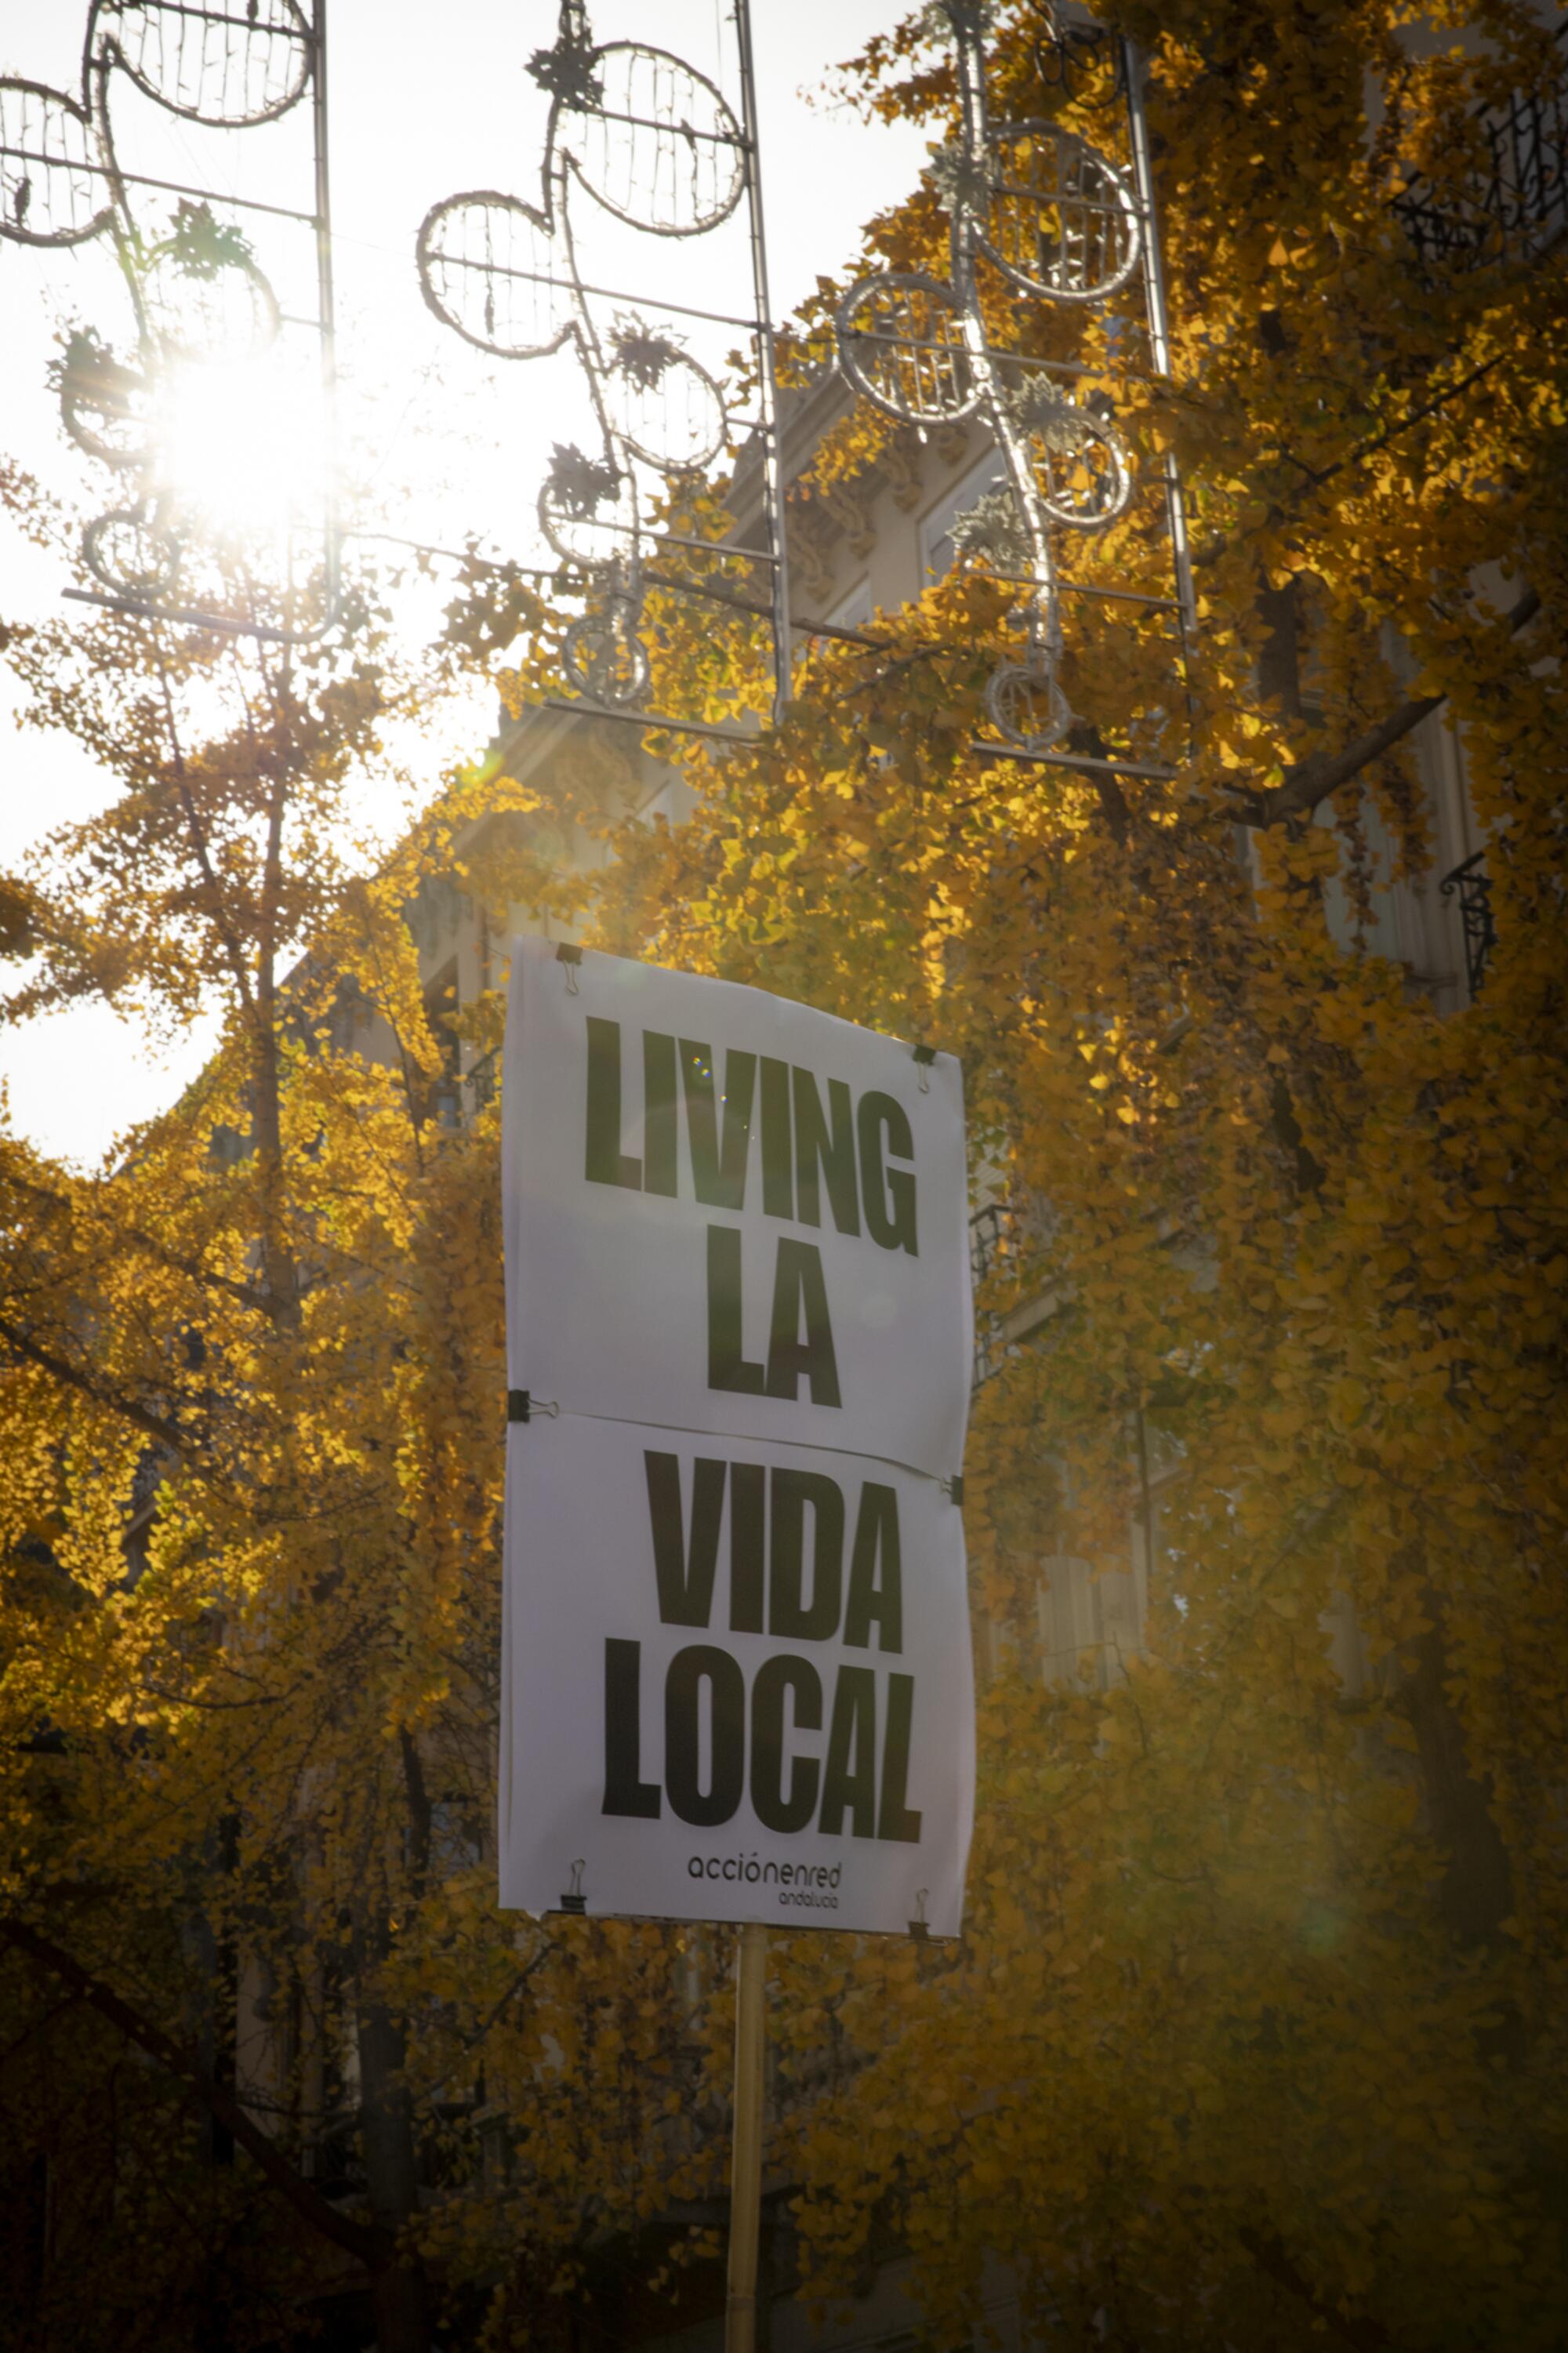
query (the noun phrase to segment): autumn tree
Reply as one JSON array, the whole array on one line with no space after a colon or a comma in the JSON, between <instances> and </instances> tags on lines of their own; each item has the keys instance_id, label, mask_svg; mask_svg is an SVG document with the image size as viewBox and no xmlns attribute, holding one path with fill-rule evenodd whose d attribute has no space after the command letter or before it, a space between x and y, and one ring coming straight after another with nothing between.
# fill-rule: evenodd
<instances>
[{"instance_id":1,"label":"autumn tree","mask_svg":"<svg viewBox=\"0 0 1568 2353\"><path fill-rule=\"evenodd\" d=\"M982 1315L1037 1301L1037 1332L976 1401L968 1521L989 1674L969 1928L956 1953L820 1937L775 1946L773 2028L808 2283L846 2287L869 2259L910 2255L933 2332L957 2338L998 2256L1018 2281L1028 2327L1070 2342L1547 2348L1561 2337L1560 1769L1564 1113L1561 580L1567 470L1556 249L1483 231L1457 265L1418 264L1405 222L1420 174L1424 202L1462 211L1479 159L1476 110L1520 89L1561 90L1552 44L1517 0L1413 14L1386 1L1107 12L1151 60L1149 103L1175 343L1173 383L1123 388L1141 469L1174 454L1193 514L1199 624L1178 713L1153 637L1109 628L1082 641L1075 700L1105 723L1138 718L1173 771L1140 778L983 758L984 696L1013 607L979 563L858 634L812 645L783 724L720 758L657 739L699 794L681 829L619 824L604 756L563 765L543 817L605 835L597 936L623 950L752 981L963 1055L977 1163L1000 1174L1016 1218ZM34 955L15 1013L94 990L175 1019L221 1002L226 1040L202 1086L86 1178L7 1143L5 1167L4 1984L15 2212L37 2211L40 2165L70 2233L42 2269L24 2219L7 2324L42 2346L133 2316L143 2342L288 2334L324 2249L374 2285L380 2343L422 2346L434 2311L543 2335L616 2242L657 2270L672 2199L701 2211L720 2164L722 1949L650 1926L500 1921L472 1827L489 1814L493 1740L501 1380L493 1111L448 1130L403 909L440 871L499 906L574 905L590 891L483 814L525 813L523 793L477 771L450 781L376 869L344 846L341 797L394 712L420 704L462 657L487 664L524 636L509 691L560 683L555 617L477 569L432 670L398 672L367 583L360 627L318 653L289 657L111 620L11 642L42 716L65 723L120 782L109 813L7 887L6 943ZM1355 941L1371 929L1371 839L1418 876L1430 860L1414 732L1436 714L1458 732L1499 933L1484 989L1441 1019L1401 966ZM1047 1672L1038 1603L1043 1561L1125 1562L1130 1531L1153 1555L1142 1654L1094 1680ZM847 73L860 101L942 138L953 106L952 62L928 14L878 40ZM1000 13L991 66L1002 115L1052 116L1094 138L1096 69L1064 79L1041 16ZM679 704L731 714L758 684L721 617L654 615ZM868 232L867 262L941 272L941 174ZM884 425L854 407L814 459L801 510L879 462ZM1049 355L1063 331L990 289L997 333ZM1101 535L1098 577L1136 585L1150 560L1131 526ZM835 289L806 311L794 344L803 373L827 357ZM1074 364L1110 377L1116 354L1082 322Z\"/></svg>"},{"instance_id":2,"label":"autumn tree","mask_svg":"<svg viewBox=\"0 0 1568 2353\"><path fill-rule=\"evenodd\" d=\"M448 635L423 649L392 626L394 581L351 563L341 628L297 646L116 614L9 629L5 650L35 722L70 732L111 781L104 814L48 839L6 890L7 947L25 959L11 1020L95 996L168 1029L216 1010L221 1042L184 1100L88 1173L0 1138L0 1403L6 1472L0 1485L0 2010L11 2248L0 2295L6 2342L44 2349L122 2337L145 2347L299 2342L344 2295L366 2300L383 2353L420 2353L438 2321L476 2327L500 2289L514 2324L559 2297L593 2235L637 2230L662 2209L662 2139L700 2098L678 1946L658 1930L503 1921L494 1906L491 1830L499 1677L499 1522L505 1410L496 1109L451 1097L452 1049L423 1002L408 913L435 879L507 906L548 902L556 883L518 828L533 797L485 764L421 795L400 766L472 657L540 611L508 575L460 581ZM372 857L355 828L368 781L412 813L398 846ZM68 551L68 520L15 476L6 493L22 522ZM474 1044L500 1039L494 991L460 1016Z\"/></svg>"},{"instance_id":3,"label":"autumn tree","mask_svg":"<svg viewBox=\"0 0 1568 2353\"><path fill-rule=\"evenodd\" d=\"M1565 770L1562 595L1568 517L1559 202L1513 230L1478 199L1486 108L1563 104L1562 44L1510 0L1417 12L1372 0L1288 7L1117 0L1105 16L1142 46L1173 318L1174 381L1120 386L1142 467L1175 454L1193 521L1198 626L1176 725L1165 649L1103 627L1068 681L1079 708L1156 727L1169 776L983 756L985 681L1012 639L1012 600L973 560L909 607L804 657L790 713L752 748L681 754L700 803L689 825L619 829L599 921L606 943L776 990L963 1055L975 1149L1017 1213L982 1318L1035 1301L1034 1331L978 1394L966 1514L988 1655L969 1929L955 1956L804 1939L775 1948L775 2021L786 2054L838 2053L837 2087L796 2105L780 2144L817 2291L845 2290L869 2256L905 2252L932 2325L954 2340L974 2324L986 2258L1012 2268L1028 2327L1052 2343L1549 2347L1563 2333L1563 1569ZM1458 739L1489 877L1497 943L1475 1001L1442 1018L1416 975L1369 945L1378 892L1429 873L1433 850L1414 736L1434 716ZM1153 1555L1143 1652L1083 1679L1046 1660L1039 1593L1055 1557L1125 1569L1133 1543ZM1093 142L1109 66L1067 78L1042 14L1015 7L996 21L990 73L998 117L1054 117ZM868 111L951 130L954 69L933 9L873 42L845 79ZM944 274L947 224L940 173L869 230L862 265ZM795 491L795 512L869 474L894 428L859 402L828 435ZM684 643L671 624L669 687L720 712L746 681L721 631ZM994 336L1049 357L1068 331L989 283ZM1141 587L1149 552L1130 525L1083 549L1089 577ZM802 369L831 357L828 320L848 271L799 322ZM1101 330L1073 322L1089 384L1117 373ZM1454 235L1413 244L1415 199Z\"/></svg>"}]
</instances>

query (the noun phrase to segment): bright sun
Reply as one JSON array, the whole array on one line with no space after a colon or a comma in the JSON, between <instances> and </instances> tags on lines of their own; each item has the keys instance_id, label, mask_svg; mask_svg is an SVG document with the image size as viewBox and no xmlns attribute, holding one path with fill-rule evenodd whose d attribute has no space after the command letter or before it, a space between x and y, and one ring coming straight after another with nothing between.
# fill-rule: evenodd
<instances>
[{"instance_id":1,"label":"bright sun","mask_svg":"<svg viewBox=\"0 0 1568 2353\"><path fill-rule=\"evenodd\" d=\"M159 385L154 423L154 470L157 484L183 512L222 533L271 538L294 528L319 529L323 525L329 475L326 407L319 377L312 370L289 366L278 349L239 362L181 362L168 367Z\"/></svg>"}]
</instances>

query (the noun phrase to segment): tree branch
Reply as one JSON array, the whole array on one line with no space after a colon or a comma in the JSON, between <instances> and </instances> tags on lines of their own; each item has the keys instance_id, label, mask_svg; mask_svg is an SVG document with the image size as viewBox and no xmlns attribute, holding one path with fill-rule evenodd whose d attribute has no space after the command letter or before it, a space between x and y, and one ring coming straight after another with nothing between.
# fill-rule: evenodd
<instances>
[{"instance_id":1,"label":"tree branch","mask_svg":"<svg viewBox=\"0 0 1568 2353\"><path fill-rule=\"evenodd\" d=\"M258 1287L215 1271L195 1259L166 1245L137 1226L125 1229L125 1238L133 1247L152 1256L161 1263L203 1287L213 1289L248 1309L277 1320L278 1309ZM68 1195L9 1171L5 1181L70 1218L73 1207Z\"/></svg>"},{"instance_id":2,"label":"tree branch","mask_svg":"<svg viewBox=\"0 0 1568 2353\"><path fill-rule=\"evenodd\" d=\"M5 1320L0 1318L0 1339L19 1356L106 1409L126 1420L199 1470L204 1468L195 1459L190 1439L174 1421L136 1404L133 1400L109 1393L86 1373L32 1339Z\"/></svg>"},{"instance_id":3,"label":"tree branch","mask_svg":"<svg viewBox=\"0 0 1568 2353\"><path fill-rule=\"evenodd\" d=\"M1272 509L1262 525L1254 524L1234 533L1218 535L1193 553L1192 565L1194 570L1208 567L1263 529L1270 529L1298 519L1300 508L1313 491L1329 484L1337 475L1397 439L1401 435L1440 411L1447 403L1476 385L1501 363L1506 354L1499 353L1477 366L1400 419L1372 435L1321 469L1303 468L1308 479L1303 490L1285 506ZM1303 463L1280 451L1293 465Z\"/></svg>"},{"instance_id":4,"label":"tree branch","mask_svg":"<svg viewBox=\"0 0 1568 2353\"><path fill-rule=\"evenodd\" d=\"M191 791L180 742L167 669L159 651L157 666L173 754L173 773L195 860L213 910L213 916L245 1012L253 1025L257 1017L248 972L211 860L208 845Z\"/></svg>"},{"instance_id":5,"label":"tree branch","mask_svg":"<svg viewBox=\"0 0 1568 2353\"><path fill-rule=\"evenodd\" d=\"M386 2267L395 2252L387 2233L340 2212L303 2177L232 2096L187 2052L62 1948L24 1922L0 1918L0 1937L55 1976L124 2034L180 2084L189 2099L205 2107L247 2153L269 2182L310 2227L375 2272Z\"/></svg>"},{"instance_id":6,"label":"tree branch","mask_svg":"<svg viewBox=\"0 0 1568 2353\"><path fill-rule=\"evenodd\" d=\"M1408 700L1334 756L1315 756L1288 770L1283 785L1269 791L1247 791L1237 795L1237 816L1247 826L1260 830L1311 811L1322 801L1402 740L1447 700L1446 693ZM1504 617L1510 636L1518 634L1539 611L1541 601L1536 590L1527 589Z\"/></svg>"}]
</instances>

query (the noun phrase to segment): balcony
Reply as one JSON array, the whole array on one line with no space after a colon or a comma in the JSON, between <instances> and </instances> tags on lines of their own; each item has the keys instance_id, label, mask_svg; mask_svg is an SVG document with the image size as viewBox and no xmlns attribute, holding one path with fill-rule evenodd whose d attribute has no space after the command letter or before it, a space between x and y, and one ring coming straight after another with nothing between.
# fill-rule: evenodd
<instances>
[{"instance_id":1,"label":"balcony","mask_svg":"<svg viewBox=\"0 0 1568 2353\"><path fill-rule=\"evenodd\" d=\"M1489 958L1498 940L1490 904L1490 882L1484 867L1484 852L1478 850L1441 879L1439 889L1443 900L1457 899L1461 921L1468 995L1472 1002L1480 991Z\"/></svg>"},{"instance_id":2,"label":"balcony","mask_svg":"<svg viewBox=\"0 0 1568 2353\"><path fill-rule=\"evenodd\" d=\"M1057 1222L1047 1203L1026 1198L1022 1205L1002 1198L984 1203L970 1215L971 1278L976 1291L1006 1261L1016 1277L1024 1252L1039 1253L1049 1245ZM976 1388L998 1370L1008 1355L1035 1335L1061 1305L1063 1293L1058 1279L1050 1277L1026 1290L1025 1295L1003 1311L977 1314L973 1382Z\"/></svg>"},{"instance_id":3,"label":"balcony","mask_svg":"<svg viewBox=\"0 0 1568 2353\"><path fill-rule=\"evenodd\" d=\"M1418 174L1393 198L1393 209L1404 225L1424 269L1435 274L1468 270L1491 262L1536 260L1557 240L1568 220L1568 187L1563 174L1567 110L1560 86L1549 92L1515 91L1503 105L1482 109L1474 121L1487 160L1459 185L1436 188L1426 174ZM1555 36L1561 44L1568 37L1568 26Z\"/></svg>"},{"instance_id":4,"label":"balcony","mask_svg":"<svg viewBox=\"0 0 1568 2353\"><path fill-rule=\"evenodd\" d=\"M473 1064L467 1075L467 1082L472 1092L473 1109L476 1113L489 1107L498 1095L500 1081L500 1050L499 1047L490 1050Z\"/></svg>"}]
</instances>

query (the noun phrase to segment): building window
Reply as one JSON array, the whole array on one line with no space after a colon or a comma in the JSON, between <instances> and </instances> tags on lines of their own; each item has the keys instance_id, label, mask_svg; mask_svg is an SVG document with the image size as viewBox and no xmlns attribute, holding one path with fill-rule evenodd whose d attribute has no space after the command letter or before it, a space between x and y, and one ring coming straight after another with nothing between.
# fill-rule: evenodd
<instances>
[{"instance_id":1,"label":"building window","mask_svg":"<svg viewBox=\"0 0 1568 2353\"><path fill-rule=\"evenodd\" d=\"M858 628L870 620L873 609L868 578L865 578L846 593L825 617L830 626L848 629Z\"/></svg>"}]
</instances>

